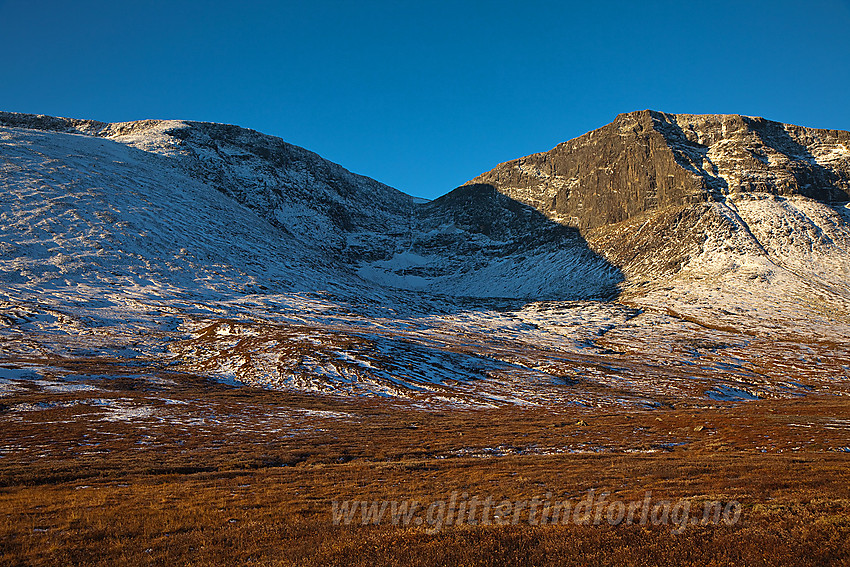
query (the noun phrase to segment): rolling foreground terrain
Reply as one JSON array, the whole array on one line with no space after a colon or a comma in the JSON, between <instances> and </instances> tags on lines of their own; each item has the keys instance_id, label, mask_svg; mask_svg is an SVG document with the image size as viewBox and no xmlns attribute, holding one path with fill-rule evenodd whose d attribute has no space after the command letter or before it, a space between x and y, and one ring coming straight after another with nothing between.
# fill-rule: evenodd
<instances>
[{"instance_id":1,"label":"rolling foreground terrain","mask_svg":"<svg viewBox=\"0 0 850 567\"><path fill-rule=\"evenodd\" d=\"M154 120L118 124L0 112L0 564L522 565L557 564L850 564L850 211L850 132L806 128L736 115L678 115L643 111L620 115L610 124L544 152L505 163L431 202L415 198L270 136L230 125ZM577 500L591 490L627 501L644 497L741 504L740 522L690 525L674 534L668 525L534 525L526 515L507 525L334 525L334 501L445 501L453 492L516 501L549 495Z\"/></svg>"}]
</instances>

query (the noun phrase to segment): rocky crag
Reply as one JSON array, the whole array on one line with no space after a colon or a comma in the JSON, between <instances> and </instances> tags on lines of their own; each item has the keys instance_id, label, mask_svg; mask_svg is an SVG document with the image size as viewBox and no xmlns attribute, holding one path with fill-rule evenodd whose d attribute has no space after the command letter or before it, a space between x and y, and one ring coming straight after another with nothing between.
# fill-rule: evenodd
<instances>
[{"instance_id":1,"label":"rocky crag","mask_svg":"<svg viewBox=\"0 0 850 567\"><path fill-rule=\"evenodd\" d=\"M610 124L557 146L551 150L504 163L472 180L469 184L488 184L515 200L528 204L561 223L587 229L624 221L644 213L669 207L722 200L730 194L763 193L781 196L799 195L827 202L850 201L850 132L807 128L739 115L678 115L647 110L620 115Z\"/></svg>"}]
</instances>

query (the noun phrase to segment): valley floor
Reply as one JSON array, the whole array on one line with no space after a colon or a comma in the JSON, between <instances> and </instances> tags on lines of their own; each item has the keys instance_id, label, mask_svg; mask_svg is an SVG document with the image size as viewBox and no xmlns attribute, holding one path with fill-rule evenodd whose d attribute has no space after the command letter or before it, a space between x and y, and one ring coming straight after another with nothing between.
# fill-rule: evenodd
<instances>
[{"instance_id":1,"label":"valley floor","mask_svg":"<svg viewBox=\"0 0 850 567\"><path fill-rule=\"evenodd\" d=\"M850 565L850 398L837 391L781 398L706 404L673 403L655 408L559 406L553 409L519 406L435 409L388 398L342 398L227 386L190 375L155 373L135 377L130 368L79 360L75 369L89 377L76 380L7 380L0 413L0 564L9 565L542 565L757 565ZM533 525L524 511L508 525L401 525L334 522L334 501L446 501L454 494L517 501L546 497L579 500L591 491L625 503L640 500L650 493L653 501L689 499L696 511L706 502L741 503L739 522L672 525L609 525Z\"/></svg>"}]
</instances>

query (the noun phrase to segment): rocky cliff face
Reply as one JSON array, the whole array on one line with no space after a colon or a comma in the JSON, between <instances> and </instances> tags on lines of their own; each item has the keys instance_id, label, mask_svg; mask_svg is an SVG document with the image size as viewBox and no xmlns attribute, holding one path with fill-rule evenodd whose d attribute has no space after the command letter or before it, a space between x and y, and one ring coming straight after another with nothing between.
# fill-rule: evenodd
<instances>
[{"instance_id":1,"label":"rocky cliff face","mask_svg":"<svg viewBox=\"0 0 850 567\"><path fill-rule=\"evenodd\" d=\"M620 115L610 124L557 146L551 150L504 163L472 180L469 184L489 184L510 197L533 206L553 220L583 229L590 229L627 220L643 213L667 207L722 200L728 194L754 192L785 196L800 195L823 201L846 201L850 199L850 132L813 129L737 115L676 115L646 110Z\"/></svg>"},{"instance_id":2,"label":"rocky cliff face","mask_svg":"<svg viewBox=\"0 0 850 567\"><path fill-rule=\"evenodd\" d=\"M488 185L507 197L529 205L556 223L577 228L590 249L622 272L619 300L648 310L662 308L721 329L729 325L752 328L763 324L774 333L803 329L817 319L825 337L831 324L850 317L850 241L850 132L807 128L738 115L679 115L642 111L618 116L614 122L542 153L507 162L469 182L468 186Z\"/></svg>"}]
</instances>

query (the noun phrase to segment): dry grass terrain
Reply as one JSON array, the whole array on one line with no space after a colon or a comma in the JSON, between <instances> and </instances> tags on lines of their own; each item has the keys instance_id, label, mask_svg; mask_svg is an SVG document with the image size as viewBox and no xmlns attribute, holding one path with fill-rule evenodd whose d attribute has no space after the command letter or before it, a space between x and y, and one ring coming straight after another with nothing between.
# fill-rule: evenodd
<instances>
[{"instance_id":1,"label":"dry grass terrain","mask_svg":"<svg viewBox=\"0 0 850 567\"><path fill-rule=\"evenodd\" d=\"M81 382L72 391L52 391L37 383L0 398L0 564L9 565L614 565L849 565L850 555L850 402L845 395L815 394L793 398L707 405L672 404L658 409L612 411L595 408L524 409L514 406L484 410L427 410L391 400L343 399L227 387L186 375L163 375L147 381L119 377L129 370L99 363L100 379ZM525 516L515 525L462 525L433 530L426 525L333 525L332 501L359 500L442 500L454 492L513 500L553 495L577 500L592 489L624 501L640 500L648 490L654 498L742 503L740 522L690 526L675 534L669 525L530 525Z\"/></svg>"}]
</instances>

